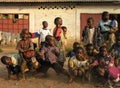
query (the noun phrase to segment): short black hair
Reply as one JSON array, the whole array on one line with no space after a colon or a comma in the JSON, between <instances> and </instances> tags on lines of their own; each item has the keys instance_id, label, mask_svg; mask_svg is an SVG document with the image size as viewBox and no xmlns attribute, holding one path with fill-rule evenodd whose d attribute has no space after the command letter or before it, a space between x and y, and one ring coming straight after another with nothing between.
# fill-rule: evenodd
<instances>
[{"instance_id":1,"label":"short black hair","mask_svg":"<svg viewBox=\"0 0 120 88\"><path fill-rule=\"evenodd\" d=\"M1 57L1 61L3 64L7 64L6 61L8 57L7 56L3 56Z\"/></svg>"},{"instance_id":2,"label":"short black hair","mask_svg":"<svg viewBox=\"0 0 120 88\"><path fill-rule=\"evenodd\" d=\"M59 17L56 17L54 20L54 24L57 25L59 19L63 19Z\"/></svg>"},{"instance_id":3,"label":"short black hair","mask_svg":"<svg viewBox=\"0 0 120 88\"><path fill-rule=\"evenodd\" d=\"M102 14L102 19L104 19L104 17L108 14L110 13L108 11L104 11Z\"/></svg>"},{"instance_id":4,"label":"short black hair","mask_svg":"<svg viewBox=\"0 0 120 88\"><path fill-rule=\"evenodd\" d=\"M86 49L87 51L90 47L94 47L93 44L89 43L86 45Z\"/></svg>"},{"instance_id":5,"label":"short black hair","mask_svg":"<svg viewBox=\"0 0 120 88\"><path fill-rule=\"evenodd\" d=\"M90 20L94 21L93 17L89 17L87 20L87 23L90 23Z\"/></svg>"},{"instance_id":6,"label":"short black hair","mask_svg":"<svg viewBox=\"0 0 120 88\"><path fill-rule=\"evenodd\" d=\"M47 21L43 21L42 24L43 26L46 22L47 24Z\"/></svg>"},{"instance_id":7,"label":"short black hair","mask_svg":"<svg viewBox=\"0 0 120 88\"><path fill-rule=\"evenodd\" d=\"M75 50L75 54L80 50L82 50L84 54L84 49L81 47L77 47Z\"/></svg>"},{"instance_id":8,"label":"short black hair","mask_svg":"<svg viewBox=\"0 0 120 88\"><path fill-rule=\"evenodd\" d=\"M100 52L104 51L103 50L103 49L107 49L107 47L105 46L101 46L99 49Z\"/></svg>"},{"instance_id":9,"label":"short black hair","mask_svg":"<svg viewBox=\"0 0 120 88\"><path fill-rule=\"evenodd\" d=\"M49 41L50 38L54 36L50 35L47 35L45 38L46 43L48 41Z\"/></svg>"}]
</instances>

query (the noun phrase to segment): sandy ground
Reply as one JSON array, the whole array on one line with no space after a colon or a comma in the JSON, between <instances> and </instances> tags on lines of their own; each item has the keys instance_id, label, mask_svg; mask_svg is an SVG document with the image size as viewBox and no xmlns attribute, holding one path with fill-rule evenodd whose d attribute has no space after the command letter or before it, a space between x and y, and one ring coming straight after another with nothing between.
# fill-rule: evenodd
<instances>
[{"instance_id":1,"label":"sandy ground","mask_svg":"<svg viewBox=\"0 0 120 88\"><path fill-rule=\"evenodd\" d=\"M61 74L62 75L58 75L53 71L55 70L50 69L48 70L48 74L46 78L42 73L36 74L33 72L31 72L27 73L27 79L25 80L20 79L19 81L15 80L7 80L7 72L5 66L6 65L3 65L0 61L0 88L98 88L93 86L95 85L91 84L93 83L84 82L84 83L79 80L76 81L70 84L68 84L65 82L69 79L67 77ZM7 55L12 53L16 53L17 51L13 48L4 48L2 53L0 53L0 57L4 55Z\"/></svg>"}]
</instances>

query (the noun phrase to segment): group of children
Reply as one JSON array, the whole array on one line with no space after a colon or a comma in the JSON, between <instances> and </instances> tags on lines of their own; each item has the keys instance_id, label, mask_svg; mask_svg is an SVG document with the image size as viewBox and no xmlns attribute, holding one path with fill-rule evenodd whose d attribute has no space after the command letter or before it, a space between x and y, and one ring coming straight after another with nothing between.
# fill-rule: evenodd
<instances>
[{"instance_id":1,"label":"group of children","mask_svg":"<svg viewBox=\"0 0 120 88\"><path fill-rule=\"evenodd\" d=\"M67 43L66 41L67 37L66 36L67 28L64 26L62 26L62 19L59 17L55 18L54 22L55 26L54 30L53 31L53 37L52 35L48 29L47 30L48 25L47 21L43 21L43 28L39 30L39 38L38 43L39 49L37 52L35 49L34 43L30 40L31 36L28 30L24 29L21 33L21 40L18 42L17 47L19 53L13 56L3 56L2 55L1 60L3 64L7 65L8 72L8 76L10 79L10 74L16 74L17 78L19 78L18 73L22 71L23 77L24 77L25 72L34 69L45 74L46 74L49 68L53 68L57 74L61 73L69 77L68 83L72 82L74 78L79 76L88 78L87 77L86 75L89 70L94 71L93 74L89 73L93 76L97 75L95 76L103 77L106 81L106 82L110 83L110 81L114 82L118 82L120 80L119 75L120 77L120 62L119 58L120 46L120 33L116 34L116 38L115 35L116 30L117 31L118 25L115 19L109 20L109 13L104 11L102 15L102 19L99 23L99 27L94 27L94 19L90 17L87 21L87 25L86 25L82 35L83 36L83 40L81 43L77 42L73 42L73 49L69 52L66 55L66 47ZM68 70L64 69L64 64L66 56L69 57L68 64ZM109 46L106 44L110 43L110 47L106 47Z\"/></svg>"}]
</instances>

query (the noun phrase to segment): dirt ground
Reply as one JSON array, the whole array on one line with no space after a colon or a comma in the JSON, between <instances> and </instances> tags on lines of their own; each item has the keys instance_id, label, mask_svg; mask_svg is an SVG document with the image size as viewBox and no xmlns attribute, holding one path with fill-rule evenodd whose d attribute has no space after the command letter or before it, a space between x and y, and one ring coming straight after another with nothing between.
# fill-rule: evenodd
<instances>
[{"instance_id":1,"label":"dirt ground","mask_svg":"<svg viewBox=\"0 0 120 88\"><path fill-rule=\"evenodd\" d=\"M45 77L42 73L36 74L34 73L36 72L31 72L27 73L27 79L25 80L20 79L19 81L15 80L7 80L7 72L5 67L6 66L2 64L0 60L0 88L97 88L99 87L94 87L94 84L86 82L82 83L84 82L81 82L81 80L78 80L70 84L68 84L65 82L69 79L67 77L61 74L62 75L58 75L53 71L55 70L49 69L48 71L48 75ZM3 52L1 54L0 52L0 57L4 55L7 55L12 53L16 53L18 52L14 49L16 48L3 48Z\"/></svg>"}]
</instances>

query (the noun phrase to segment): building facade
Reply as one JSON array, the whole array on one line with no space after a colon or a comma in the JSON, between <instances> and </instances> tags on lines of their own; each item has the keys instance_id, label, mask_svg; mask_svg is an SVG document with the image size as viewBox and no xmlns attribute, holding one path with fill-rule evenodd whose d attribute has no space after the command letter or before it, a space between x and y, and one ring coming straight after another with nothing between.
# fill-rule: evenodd
<instances>
[{"instance_id":1,"label":"building facade","mask_svg":"<svg viewBox=\"0 0 120 88\"><path fill-rule=\"evenodd\" d=\"M0 39L2 40L2 44L9 44L16 45L16 44L20 39L19 33L20 33L23 28L27 28L30 32L38 32L39 29L42 28L42 21L47 21L48 23L48 28L52 33L55 26L54 23L54 19L57 17L61 17L63 20L63 26L66 26L68 30L68 46L71 46L74 41L76 41L80 42L81 40L81 34L83 29L86 24L86 21L88 17L93 17L95 21L95 25L96 27L98 22L101 18L101 14L103 11L107 11L111 14L117 14L119 19L120 10L119 5L120 7L120 2L116 0L109 0L111 1L106 0L102 1L104 0L33 0L35 1L29 0L0 0L0 30L1 34L0 35ZM37 42L37 38L33 38L35 39L31 39L35 42Z\"/></svg>"}]
</instances>

